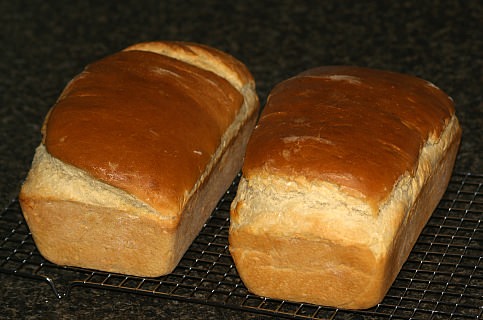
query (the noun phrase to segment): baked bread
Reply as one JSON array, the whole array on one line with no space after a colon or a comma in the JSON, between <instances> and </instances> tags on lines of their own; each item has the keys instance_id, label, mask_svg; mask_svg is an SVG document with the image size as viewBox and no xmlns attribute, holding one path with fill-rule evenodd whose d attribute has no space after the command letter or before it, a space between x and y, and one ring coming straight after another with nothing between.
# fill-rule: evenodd
<instances>
[{"instance_id":1,"label":"baked bread","mask_svg":"<svg viewBox=\"0 0 483 320\"><path fill-rule=\"evenodd\" d=\"M385 71L345 66L314 68L279 84L272 90L258 124L249 142L236 198L232 204L229 237L230 250L241 278L250 291L262 296L351 309L369 308L380 302L395 278L424 226L446 189L453 167L461 135L452 100L432 84L419 78Z\"/></svg>"},{"instance_id":2,"label":"baked bread","mask_svg":"<svg viewBox=\"0 0 483 320\"><path fill-rule=\"evenodd\" d=\"M137 44L88 66L68 84L46 118L42 131L44 139L36 151L31 169L19 195L21 207L38 249L46 259L59 264L141 276L158 276L169 273L173 270L240 169L247 141L257 119L259 105L252 76L243 64L229 55L204 45L178 42L152 42Z\"/></svg>"}]
</instances>

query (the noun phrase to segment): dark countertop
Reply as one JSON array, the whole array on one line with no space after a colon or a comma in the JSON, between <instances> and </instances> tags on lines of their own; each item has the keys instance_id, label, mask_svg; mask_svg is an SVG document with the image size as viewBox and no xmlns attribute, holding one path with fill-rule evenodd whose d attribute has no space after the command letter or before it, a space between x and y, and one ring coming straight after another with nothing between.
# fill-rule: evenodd
<instances>
[{"instance_id":1,"label":"dark countertop","mask_svg":"<svg viewBox=\"0 0 483 320\"><path fill-rule=\"evenodd\" d=\"M26 1L0 1L0 38L2 46L0 53L0 204L3 208L16 196L29 167L36 146L40 140L39 132L44 116L67 82L87 64L136 42L152 40L183 40L204 43L228 52L244 62L254 74L262 104L270 90L276 83L308 68L320 65L347 64L386 69L412 74L433 82L454 98L463 130L463 139L455 170L461 172L483 173L482 150L483 103L482 98L483 72L483 2L479 1L282 1L129 1L82 2ZM255 319L261 316L219 308L130 294L82 288L76 288L70 298L57 300L46 283L0 273L0 317L37 319L124 318Z\"/></svg>"}]
</instances>

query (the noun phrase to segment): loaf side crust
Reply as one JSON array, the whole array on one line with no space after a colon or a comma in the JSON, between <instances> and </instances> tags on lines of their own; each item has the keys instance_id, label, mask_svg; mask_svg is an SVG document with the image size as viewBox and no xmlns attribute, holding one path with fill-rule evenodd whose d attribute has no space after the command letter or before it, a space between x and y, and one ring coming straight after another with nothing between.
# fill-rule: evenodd
<instances>
[{"instance_id":1,"label":"loaf side crust","mask_svg":"<svg viewBox=\"0 0 483 320\"><path fill-rule=\"evenodd\" d=\"M227 67L222 66L225 60L237 66L237 70L231 70L228 76L243 96L243 102L233 120L221 137L219 145L193 187L179 198L185 199L174 208L154 208L132 194L94 178L87 172L62 161L49 154L43 143L37 148L31 169L20 191L19 198L24 215L40 253L50 261L59 264L141 276L160 276L172 271L196 236L211 213L217 202L241 168L245 147L257 119L259 104L253 79L244 66L232 58L214 49L205 48L213 57L224 55L219 59L217 72L222 74ZM198 52L197 45L179 43L173 46ZM143 50L165 46L160 43L150 43ZM202 61L202 55L192 59Z\"/></svg>"},{"instance_id":2,"label":"loaf side crust","mask_svg":"<svg viewBox=\"0 0 483 320\"><path fill-rule=\"evenodd\" d=\"M191 193L179 219L167 217L124 191L94 179L84 172L50 156L42 145L38 147L29 176L23 186L19 197L23 213L39 252L48 260L57 264L81 267L116 273L155 277L172 272L185 252L199 232L223 193L229 186L241 167L243 160L243 152L258 115L254 111L231 142L223 146L225 151L210 168L209 174Z\"/></svg>"},{"instance_id":3,"label":"loaf side crust","mask_svg":"<svg viewBox=\"0 0 483 320\"><path fill-rule=\"evenodd\" d=\"M165 217L123 191L90 178L75 168L68 169L57 160L50 157L41 145L38 149L32 172L19 195L23 213L39 251L47 260L60 265L66 265L101 270L109 272L151 277L156 277L172 272L185 252L199 232L223 193L229 186L242 165L244 147L249 137L256 120L255 112L233 141L227 146L226 151L212 170L209 177L193 191L179 222ZM52 169L52 162L61 167Z\"/></svg>"},{"instance_id":4,"label":"loaf side crust","mask_svg":"<svg viewBox=\"0 0 483 320\"><path fill-rule=\"evenodd\" d=\"M316 185L312 182L308 183L302 178L290 180L272 175L266 175L261 171L247 179L242 177L236 198L232 205L229 239L231 252L240 275L247 288L258 295L290 300L351 309L361 309L370 307L381 301L407 258L422 229L437 205L448 184L458 149L461 133L457 118L453 116L439 138L429 139L421 151L414 177L408 173L401 177L376 216L365 210L363 202L337 186L326 182Z\"/></svg>"}]
</instances>

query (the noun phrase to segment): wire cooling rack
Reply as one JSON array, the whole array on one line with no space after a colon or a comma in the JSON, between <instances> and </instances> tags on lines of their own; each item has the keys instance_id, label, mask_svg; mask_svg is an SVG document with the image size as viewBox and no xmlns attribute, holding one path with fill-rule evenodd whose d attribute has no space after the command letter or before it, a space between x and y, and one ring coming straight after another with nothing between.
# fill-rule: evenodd
<instances>
[{"instance_id":1,"label":"wire cooling rack","mask_svg":"<svg viewBox=\"0 0 483 320\"><path fill-rule=\"evenodd\" d=\"M446 193L420 236L407 261L383 301L372 309L358 311L350 311L265 298L249 293L239 278L228 248L229 207L236 191L237 179L221 200L203 229L172 274L157 278L144 278L55 265L43 259L37 250L24 220L17 200L12 201L0 214L0 272L46 281L50 284L57 297L74 296L73 289L78 286L121 291L187 301L289 318L312 319L383 319L481 319L483 312L483 229L481 225L483 214L483 175L463 174L454 174Z\"/></svg>"}]
</instances>

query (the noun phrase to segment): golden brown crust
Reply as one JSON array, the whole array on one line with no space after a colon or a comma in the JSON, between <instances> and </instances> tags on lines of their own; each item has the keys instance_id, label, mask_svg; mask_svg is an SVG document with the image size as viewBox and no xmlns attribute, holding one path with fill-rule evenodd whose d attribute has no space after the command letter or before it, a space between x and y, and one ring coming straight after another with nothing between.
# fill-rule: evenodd
<instances>
[{"instance_id":1,"label":"golden brown crust","mask_svg":"<svg viewBox=\"0 0 483 320\"><path fill-rule=\"evenodd\" d=\"M172 271L207 219L220 197L241 168L245 147L257 118L259 105L252 77L241 63L224 53L200 45L184 43L147 43L134 46L92 64L69 83L47 116L42 130L44 137L42 144L37 148L32 167L19 195L20 203L39 250L46 258L56 263L143 276L159 276Z\"/></svg>"},{"instance_id":2,"label":"golden brown crust","mask_svg":"<svg viewBox=\"0 0 483 320\"><path fill-rule=\"evenodd\" d=\"M220 142L222 135L233 121L243 102L243 96L229 82L213 73L175 59L146 51L124 51L87 66L84 72L75 79L62 94L49 116L44 139L48 152L57 158L88 172L94 177L134 195L158 210L167 210L177 216L181 211L188 194L211 159Z\"/></svg>"},{"instance_id":3,"label":"golden brown crust","mask_svg":"<svg viewBox=\"0 0 483 320\"><path fill-rule=\"evenodd\" d=\"M346 67L321 69L307 72L276 87L251 139L236 197L232 204L229 236L230 250L241 278L250 291L263 296L350 309L368 308L381 301L407 258L418 236L445 190L450 177L461 137L461 130L450 99L433 86L424 81L391 73ZM389 154L376 156L361 149L361 145L379 144L389 140L394 146ZM395 131L407 132L406 141ZM391 87L398 85L401 98ZM362 92L352 82L368 90ZM370 96L374 94L390 93L382 98L378 95ZM371 146L372 150L381 150L381 146ZM364 130L365 126L374 135L370 136ZM349 162L348 155L354 155L353 162ZM390 158L399 163L387 164ZM376 108L369 102L375 100ZM381 124L387 128L379 131ZM414 129L418 134L408 134Z\"/></svg>"},{"instance_id":4,"label":"golden brown crust","mask_svg":"<svg viewBox=\"0 0 483 320\"><path fill-rule=\"evenodd\" d=\"M408 216L390 236L390 240L384 240L383 236L375 233L371 235L366 234L366 229L371 230L378 229L378 221L368 221L374 225L364 224L356 225L359 229L350 230L358 238L376 237L383 248L381 252L376 252L361 238L360 242L350 241L335 237L321 228L312 230L318 232L318 237L300 235L300 230L304 223L304 212L298 212L295 219L288 221L280 229L285 228L282 233L268 227L263 232L264 227L256 222L248 222L238 225L241 215L247 214L243 207L247 203L239 202L232 208L231 217L233 221L229 233L230 250L241 278L249 290L258 295L286 300L311 303L349 309L362 309L372 307L382 300L402 267L419 235L444 192L450 178L459 143L460 134L457 130L453 141L447 150L447 154L436 164L432 173L409 212L393 211L389 214L402 217ZM345 233L344 229L337 229L337 222L331 225L334 233ZM294 217L286 212L277 214ZM293 230L288 230L288 226L292 226Z\"/></svg>"},{"instance_id":5,"label":"golden brown crust","mask_svg":"<svg viewBox=\"0 0 483 320\"><path fill-rule=\"evenodd\" d=\"M404 172L414 172L421 148L428 139L438 136L454 114L454 107L451 99L429 82L410 76L384 71L353 67L325 67L310 70L277 85L271 93L266 106L248 147L243 171L248 177L261 171L265 171L288 176L300 175L309 179L329 181L336 184L371 203L375 207L387 199L395 183Z\"/></svg>"},{"instance_id":6,"label":"golden brown crust","mask_svg":"<svg viewBox=\"0 0 483 320\"><path fill-rule=\"evenodd\" d=\"M153 52L180 60L203 69L208 70L217 74L228 80L234 87L240 90L248 84L254 85L254 81L253 77L245 65L230 55L217 49L204 45L190 42L170 41L165 41L161 42L147 42L135 44L123 50L128 51L135 50Z\"/></svg>"},{"instance_id":7,"label":"golden brown crust","mask_svg":"<svg viewBox=\"0 0 483 320\"><path fill-rule=\"evenodd\" d=\"M48 155L42 145L37 152L32 169L26 182L23 186L19 197L23 212L37 247L43 256L50 261L58 264L95 269L111 272L155 277L172 272L212 211L222 193L226 190L241 167L246 144L257 119L257 113L253 113L234 140L226 147L226 151L211 172L209 177L198 187L187 202L179 220L173 219L133 201L129 194L122 193L116 200L113 188L88 178L81 177L81 181L76 181L79 171L71 168ZM55 165L62 168L55 169Z\"/></svg>"}]
</instances>

